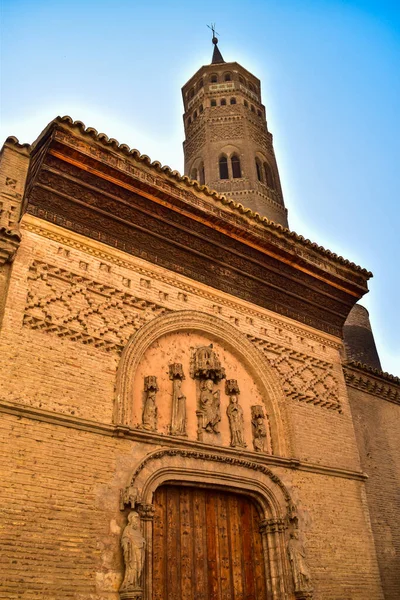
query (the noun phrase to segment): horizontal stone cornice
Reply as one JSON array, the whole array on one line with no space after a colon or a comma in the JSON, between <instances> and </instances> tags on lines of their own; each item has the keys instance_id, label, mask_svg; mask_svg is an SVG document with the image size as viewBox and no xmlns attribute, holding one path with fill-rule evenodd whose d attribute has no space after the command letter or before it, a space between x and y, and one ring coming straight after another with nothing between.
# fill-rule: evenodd
<instances>
[{"instance_id":1,"label":"horizontal stone cornice","mask_svg":"<svg viewBox=\"0 0 400 600\"><path fill-rule=\"evenodd\" d=\"M376 396L383 400L386 400L400 405L400 378L394 376L387 373L378 371L360 363L348 363L343 366L345 380L347 385L351 387L368 393Z\"/></svg>"},{"instance_id":2,"label":"horizontal stone cornice","mask_svg":"<svg viewBox=\"0 0 400 600\"><path fill-rule=\"evenodd\" d=\"M319 464L311 463L294 458L288 458L265 454L261 458L259 453L243 450L238 451L227 447L219 447L193 440L181 439L176 436L168 436L124 426L97 422L70 415L58 413L22 404L0 399L0 412L20 418L25 418L57 426L70 428L104 436L109 436L131 441L145 443L153 447L175 447L208 451L223 456L241 458L257 463L307 472L320 475L335 477L360 481L364 481L368 478L366 474L360 471L338 468Z\"/></svg>"}]
</instances>

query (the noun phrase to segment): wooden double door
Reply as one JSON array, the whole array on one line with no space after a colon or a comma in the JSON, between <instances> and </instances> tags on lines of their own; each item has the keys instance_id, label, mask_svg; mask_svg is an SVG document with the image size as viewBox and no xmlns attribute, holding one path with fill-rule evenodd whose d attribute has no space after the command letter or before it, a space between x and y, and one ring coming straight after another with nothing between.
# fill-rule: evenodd
<instances>
[{"instance_id":1,"label":"wooden double door","mask_svg":"<svg viewBox=\"0 0 400 600\"><path fill-rule=\"evenodd\" d=\"M267 600L265 563L258 524L260 519L256 507L251 500L244 496L212 489L165 485L157 489L154 502L156 511L153 523L153 545L152 568L153 589L152 600Z\"/></svg>"}]
</instances>

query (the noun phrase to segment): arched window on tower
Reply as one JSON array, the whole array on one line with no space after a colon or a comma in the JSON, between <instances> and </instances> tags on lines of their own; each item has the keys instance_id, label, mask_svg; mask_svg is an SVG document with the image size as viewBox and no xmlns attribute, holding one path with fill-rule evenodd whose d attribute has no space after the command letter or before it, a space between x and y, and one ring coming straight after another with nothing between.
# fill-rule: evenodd
<instances>
[{"instance_id":1,"label":"arched window on tower","mask_svg":"<svg viewBox=\"0 0 400 600\"><path fill-rule=\"evenodd\" d=\"M224 80L227 81L231 81L231 75L230 73L226 73L224 77Z\"/></svg>"},{"instance_id":2,"label":"arched window on tower","mask_svg":"<svg viewBox=\"0 0 400 600\"><path fill-rule=\"evenodd\" d=\"M253 112L255 112L255 108L254 105L251 105L251 112L255 113Z\"/></svg>"},{"instance_id":3,"label":"arched window on tower","mask_svg":"<svg viewBox=\"0 0 400 600\"><path fill-rule=\"evenodd\" d=\"M260 182L263 182L263 177L261 161L256 157L255 161L256 165L257 177Z\"/></svg>"},{"instance_id":4,"label":"arched window on tower","mask_svg":"<svg viewBox=\"0 0 400 600\"><path fill-rule=\"evenodd\" d=\"M197 180L198 175L197 170L196 168L193 168L191 172L191 179L193 180Z\"/></svg>"},{"instance_id":5,"label":"arched window on tower","mask_svg":"<svg viewBox=\"0 0 400 600\"><path fill-rule=\"evenodd\" d=\"M211 83L217 83L218 81L218 76L216 74L212 74L210 79Z\"/></svg>"},{"instance_id":6,"label":"arched window on tower","mask_svg":"<svg viewBox=\"0 0 400 600\"><path fill-rule=\"evenodd\" d=\"M241 76L239 76L239 82L244 85L245 85L245 81L243 77Z\"/></svg>"},{"instance_id":7,"label":"arched window on tower","mask_svg":"<svg viewBox=\"0 0 400 600\"><path fill-rule=\"evenodd\" d=\"M232 172L233 178L240 178L242 177L241 170L240 160L238 156L235 154L231 157L231 160Z\"/></svg>"},{"instance_id":8,"label":"arched window on tower","mask_svg":"<svg viewBox=\"0 0 400 600\"><path fill-rule=\"evenodd\" d=\"M189 117L188 120L188 125L190 125L192 121L191 117Z\"/></svg>"},{"instance_id":9,"label":"arched window on tower","mask_svg":"<svg viewBox=\"0 0 400 600\"><path fill-rule=\"evenodd\" d=\"M244 100L244 105L247 109L249 106L249 105L247 100Z\"/></svg>"},{"instance_id":10,"label":"arched window on tower","mask_svg":"<svg viewBox=\"0 0 400 600\"><path fill-rule=\"evenodd\" d=\"M211 107L216 107L217 105L217 103L215 99L211 99L211 104L210 102Z\"/></svg>"},{"instance_id":11,"label":"arched window on tower","mask_svg":"<svg viewBox=\"0 0 400 600\"><path fill-rule=\"evenodd\" d=\"M220 179L229 179L228 166L227 156L221 156L219 160L219 171Z\"/></svg>"},{"instance_id":12,"label":"arched window on tower","mask_svg":"<svg viewBox=\"0 0 400 600\"><path fill-rule=\"evenodd\" d=\"M195 91L194 93L194 88L192 88L189 93L189 97L190 99L194 97Z\"/></svg>"},{"instance_id":13,"label":"arched window on tower","mask_svg":"<svg viewBox=\"0 0 400 600\"><path fill-rule=\"evenodd\" d=\"M271 188L271 189L275 189L274 177L273 174L272 170L270 166L267 162L264 162L264 166L263 164L265 176L267 186Z\"/></svg>"},{"instance_id":14,"label":"arched window on tower","mask_svg":"<svg viewBox=\"0 0 400 600\"><path fill-rule=\"evenodd\" d=\"M204 86L204 82L202 78L201 78L198 83L198 89L200 89Z\"/></svg>"},{"instance_id":15,"label":"arched window on tower","mask_svg":"<svg viewBox=\"0 0 400 600\"><path fill-rule=\"evenodd\" d=\"M233 97L230 99L230 103L231 105L235 105L236 103L236 98Z\"/></svg>"},{"instance_id":16,"label":"arched window on tower","mask_svg":"<svg viewBox=\"0 0 400 600\"><path fill-rule=\"evenodd\" d=\"M204 112L203 111L204 109L202 103L199 108L199 112L200 114Z\"/></svg>"},{"instance_id":17,"label":"arched window on tower","mask_svg":"<svg viewBox=\"0 0 400 600\"><path fill-rule=\"evenodd\" d=\"M199 183L202 185L206 184L205 183L205 172L204 165L202 162L199 167Z\"/></svg>"},{"instance_id":18,"label":"arched window on tower","mask_svg":"<svg viewBox=\"0 0 400 600\"><path fill-rule=\"evenodd\" d=\"M248 85L250 91L252 91L254 93L256 91L254 86L250 81Z\"/></svg>"},{"instance_id":19,"label":"arched window on tower","mask_svg":"<svg viewBox=\"0 0 400 600\"><path fill-rule=\"evenodd\" d=\"M222 98L220 102L221 107L222 106L225 106L226 104L226 99L224 98Z\"/></svg>"},{"instance_id":20,"label":"arched window on tower","mask_svg":"<svg viewBox=\"0 0 400 600\"><path fill-rule=\"evenodd\" d=\"M193 117L194 121L197 117L198 116L197 111L194 111Z\"/></svg>"},{"instance_id":21,"label":"arched window on tower","mask_svg":"<svg viewBox=\"0 0 400 600\"><path fill-rule=\"evenodd\" d=\"M261 110L257 110L257 115L261 118L262 118L262 114Z\"/></svg>"}]
</instances>

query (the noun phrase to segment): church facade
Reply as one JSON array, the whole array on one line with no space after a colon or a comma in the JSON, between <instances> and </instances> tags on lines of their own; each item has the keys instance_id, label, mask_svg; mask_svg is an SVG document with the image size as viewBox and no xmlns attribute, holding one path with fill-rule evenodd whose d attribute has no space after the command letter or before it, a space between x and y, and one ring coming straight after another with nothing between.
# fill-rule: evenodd
<instances>
[{"instance_id":1,"label":"church facade","mask_svg":"<svg viewBox=\"0 0 400 600\"><path fill-rule=\"evenodd\" d=\"M400 379L382 372L365 309L355 303L365 294L371 273L290 231L270 132L267 127L259 80L236 63L225 63L214 39L213 63L201 68L183 88L185 132L185 176L68 117L54 119L31 147L10 136L3 146L0 167L1 220L0 225L0 327L2 462L2 549L0 597L9 599L142 600L300 600L393 600L400 595L399 441Z\"/></svg>"}]
</instances>

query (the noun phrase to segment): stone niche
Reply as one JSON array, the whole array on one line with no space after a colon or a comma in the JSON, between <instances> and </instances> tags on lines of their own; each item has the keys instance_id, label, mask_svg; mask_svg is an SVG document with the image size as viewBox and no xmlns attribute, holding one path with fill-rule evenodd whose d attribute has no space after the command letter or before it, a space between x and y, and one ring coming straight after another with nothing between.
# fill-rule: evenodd
<instances>
[{"instance_id":1,"label":"stone niche","mask_svg":"<svg viewBox=\"0 0 400 600\"><path fill-rule=\"evenodd\" d=\"M182 331L167 334L159 338L150 345L141 358L133 380L133 407L132 422L136 427L143 428L143 412L145 405L149 377L155 377L157 386L156 399L157 418L155 432L168 436L173 434L172 420L174 387L173 372L180 378L179 389L180 397L184 396L186 420L185 434L177 434L189 440L198 440L226 447L234 446L227 409L230 403L229 385L236 380L239 393L236 392L238 402L243 412L243 436L246 449L252 451L256 448L253 443L254 429L252 422L254 418L254 407L262 407L265 417L264 421L266 433L262 452L273 453L268 417L268 404L264 399L257 384L238 358L216 341L201 333ZM207 433L203 439L199 435L199 414L200 392L204 382L193 376L193 356L200 347L209 347L212 343L212 349L225 372L225 378L217 378L213 383L213 392L219 400L220 419L216 432ZM179 374L176 365L182 366ZM176 366L171 372L170 365Z\"/></svg>"}]
</instances>

